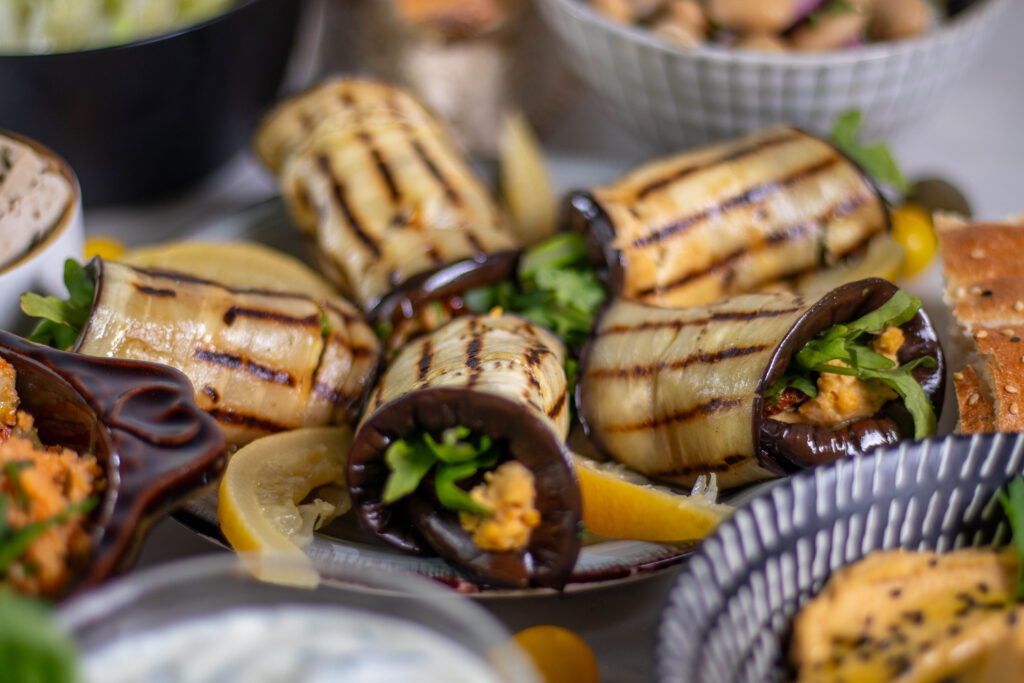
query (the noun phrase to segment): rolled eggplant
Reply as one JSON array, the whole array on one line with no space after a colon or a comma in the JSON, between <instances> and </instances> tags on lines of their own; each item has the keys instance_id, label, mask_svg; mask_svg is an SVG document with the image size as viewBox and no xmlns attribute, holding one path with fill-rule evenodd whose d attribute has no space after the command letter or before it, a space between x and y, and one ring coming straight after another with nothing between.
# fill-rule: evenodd
<instances>
[{"instance_id":1,"label":"rolled eggplant","mask_svg":"<svg viewBox=\"0 0 1024 683\"><path fill-rule=\"evenodd\" d=\"M580 548L581 502L577 480L565 444L569 419L566 377L563 368L564 346L548 332L512 315L463 316L405 348L393 361L372 394L350 454L348 480L354 506L366 528L393 545L410 552L435 552L476 581L492 585L523 587L534 585L561 588L570 576ZM417 459L409 454L425 452L431 470L422 470L420 482L397 499L393 494L400 458ZM465 459L429 461L441 444L455 443L460 448L473 444L477 466L460 476L452 473ZM448 504L447 499L469 497L485 509L467 512L465 507ZM458 492L450 490L452 481L462 482ZM513 498L522 502L512 511Z\"/></svg>"},{"instance_id":2,"label":"rolled eggplant","mask_svg":"<svg viewBox=\"0 0 1024 683\"><path fill-rule=\"evenodd\" d=\"M279 174L284 199L297 226L313 240L321 269L375 321L395 324L400 319L415 319L422 300L448 300L454 283L469 281L473 287L498 281L511 274L519 245L499 207L456 150L442 126L411 96L387 85L366 81L336 79L281 105L268 116L258 133L256 147L269 167ZM448 287L439 295L432 276L437 275ZM398 294L381 303L395 289Z\"/></svg>"},{"instance_id":3,"label":"rolled eggplant","mask_svg":"<svg viewBox=\"0 0 1024 683\"><path fill-rule=\"evenodd\" d=\"M780 126L734 142L648 163L635 169L611 185L568 195L564 213L569 228L587 234L595 260L605 263L613 295L666 307L699 305L733 294L755 291L765 285L858 257L872 238L889 230L889 220L884 200L867 175L829 143L794 128Z\"/></svg>"},{"instance_id":4,"label":"rolled eggplant","mask_svg":"<svg viewBox=\"0 0 1024 683\"><path fill-rule=\"evenodd\" d=\"M847 284L812 299L786 294L753 294L727 298L700 308L666 309L620 299L613 302L603 314L581 360L578 400L580 416L594 442L608 455L650 476L690 486L700 474L716 473L720 487L735 487L843 457L862 454L878 446L933 433L943 397L944 361L934 328L918 302L882 279L869 279Z\"/></svg>"},{"instance_id":5,"label":"rolled eggplant","mask_svg":"<svg viewBox=\"0 0 1024 683\"><path fill-rule=\"evenodd\" d=\"M304 295L233 289L208 281L174 273L143 270L114 262L95 259L87 267L95 283L94 305L74 349L87 355L158 362L177 368L193 382L197 404L219 422L229 443L237 446L269 433L308 426L354 423L377 369L380 356L379 342L358 311L342 298L318 301Z\"/></svg>"}]
</instances>

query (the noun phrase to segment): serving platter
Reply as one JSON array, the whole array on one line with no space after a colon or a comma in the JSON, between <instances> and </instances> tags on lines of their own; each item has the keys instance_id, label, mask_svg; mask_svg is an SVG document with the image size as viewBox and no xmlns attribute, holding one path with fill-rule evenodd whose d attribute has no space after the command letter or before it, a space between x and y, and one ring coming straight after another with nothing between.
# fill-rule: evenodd
<instances>
[{"instance_id":1,"label":"serving platter","mask_svg":"<svg viewBox=\"0 0 1024 683\"><path fill-rule=\"evenodd\" d=\"M318 532L306 552L315 559L324 562L357 560L371 566L398 568L430 577L453 586L462 591L495 597L525 595L551 591L544 589L513 590L481 589L439 558L410 555L383 543L361 530L350 513ZM585 542L566 590L570 592L604 587L653 575L681 563L691 552L691 547L636 541L593 538ZM213 241L250 240L275 248L310 263L307 246L294 227L280 198L271 196L240 211L219 217L198 226L180 238ZM551 165L558 193L607 181L625 170L607 163L587 163L575 158L555 158ZM186 526L219 544L227 545L219 531L215 493L188 501L176 515ZM920 299L940 330L947 328L948 315L939 295L942 290L939 269L935 266L922 274L900 285ZM779 481L731 492L722 502L741 506ZM955 423L955 408L944 411L939 423L939 434L948 434ZM945 406L956 406L948 395ZM490 169L481 168L485 177Z\"/></svg>"}]
</instances>

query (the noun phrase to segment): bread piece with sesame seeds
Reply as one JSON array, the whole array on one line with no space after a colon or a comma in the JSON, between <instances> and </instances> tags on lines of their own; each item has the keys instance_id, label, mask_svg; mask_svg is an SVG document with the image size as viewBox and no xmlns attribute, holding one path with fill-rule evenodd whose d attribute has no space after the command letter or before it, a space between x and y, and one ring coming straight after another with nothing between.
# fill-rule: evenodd
<instances>
[{"instance_id":1,"label":"bread piece with sesame seeds","mask_svg":"<svg viewBox=\"0 0 1024 683\"><path fill-rule=\"evenodd\" d=\"M945 301L951 308L956 324L954 332L955 345L961 347L965 358L965 368L953 376L960 413L960 432L965 433L992 431L1024 431L1024 259L1024 217L993 223L970 223L958 217L940 214L935 219L945 278Z\"/></svg>"}]
</instances>

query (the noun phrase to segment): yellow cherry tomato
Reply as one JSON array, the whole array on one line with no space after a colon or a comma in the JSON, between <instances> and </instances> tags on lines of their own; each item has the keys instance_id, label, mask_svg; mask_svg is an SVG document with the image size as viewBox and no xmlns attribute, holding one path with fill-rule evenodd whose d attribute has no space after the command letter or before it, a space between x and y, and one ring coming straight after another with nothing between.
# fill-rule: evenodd
<instances>
[{"instance_id":1,"label":"yellow cherry tomato","mask_svg":"<svg viewBox=\"0 0 1024 683\"><path fill-rule=\"evenodd\" d=\"M88 260L95 256L99 256L105 260L117 260L125 252L126 248L125 244L116 238L105 236L94 236L87 239L85 245L85 259Z\"/></svg>"},{"instance_id":2,"label":"yellow cherry tomato","mask_svg":"<svg viewBox=\"0 0 1024 683\"><path fill-rule=\"evenodd\" d=\"M599 677L597 664L594 654L584 640L572 631L561 627L549 625L541 625L524 629L515 635L515 641L530 656L543 679L547 683L598 683Z\"/></svg>"},{"instance_id":3,"label":"yellow cherry tomato","mask_svg":"<svg viewBox=\"0 0 1024 683\"><path fill-rule=\"evenodd\" d=\"M906 255L902 272L906 276L913 276L924 270L932 260L937 248L937 241L930 213L921 206L908 203L893 210L891 216L893 228L893 237L904 249Z\"/></svg>"}]
</instances>

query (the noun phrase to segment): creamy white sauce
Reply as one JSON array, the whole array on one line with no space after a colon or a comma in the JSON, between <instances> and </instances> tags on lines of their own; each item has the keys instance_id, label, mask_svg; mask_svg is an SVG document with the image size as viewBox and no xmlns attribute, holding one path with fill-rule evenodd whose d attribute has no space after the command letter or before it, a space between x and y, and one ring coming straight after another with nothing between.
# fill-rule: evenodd
<instances>
[{"instance_id":1,"label":"creamy white sauce","mask_svg":"<svg viewBox=\"0 0 1024 683\"><path fill-rule=\"evenodd\" d=\"M425 683L500 683L485 661L462 645L425 626L360 610L337 607L287 605L237 608L130 635L84 655L85 680L90 683L318 683L341 681L348 683L390 683L407 680Z\"/></svg>"}]
</instances>

